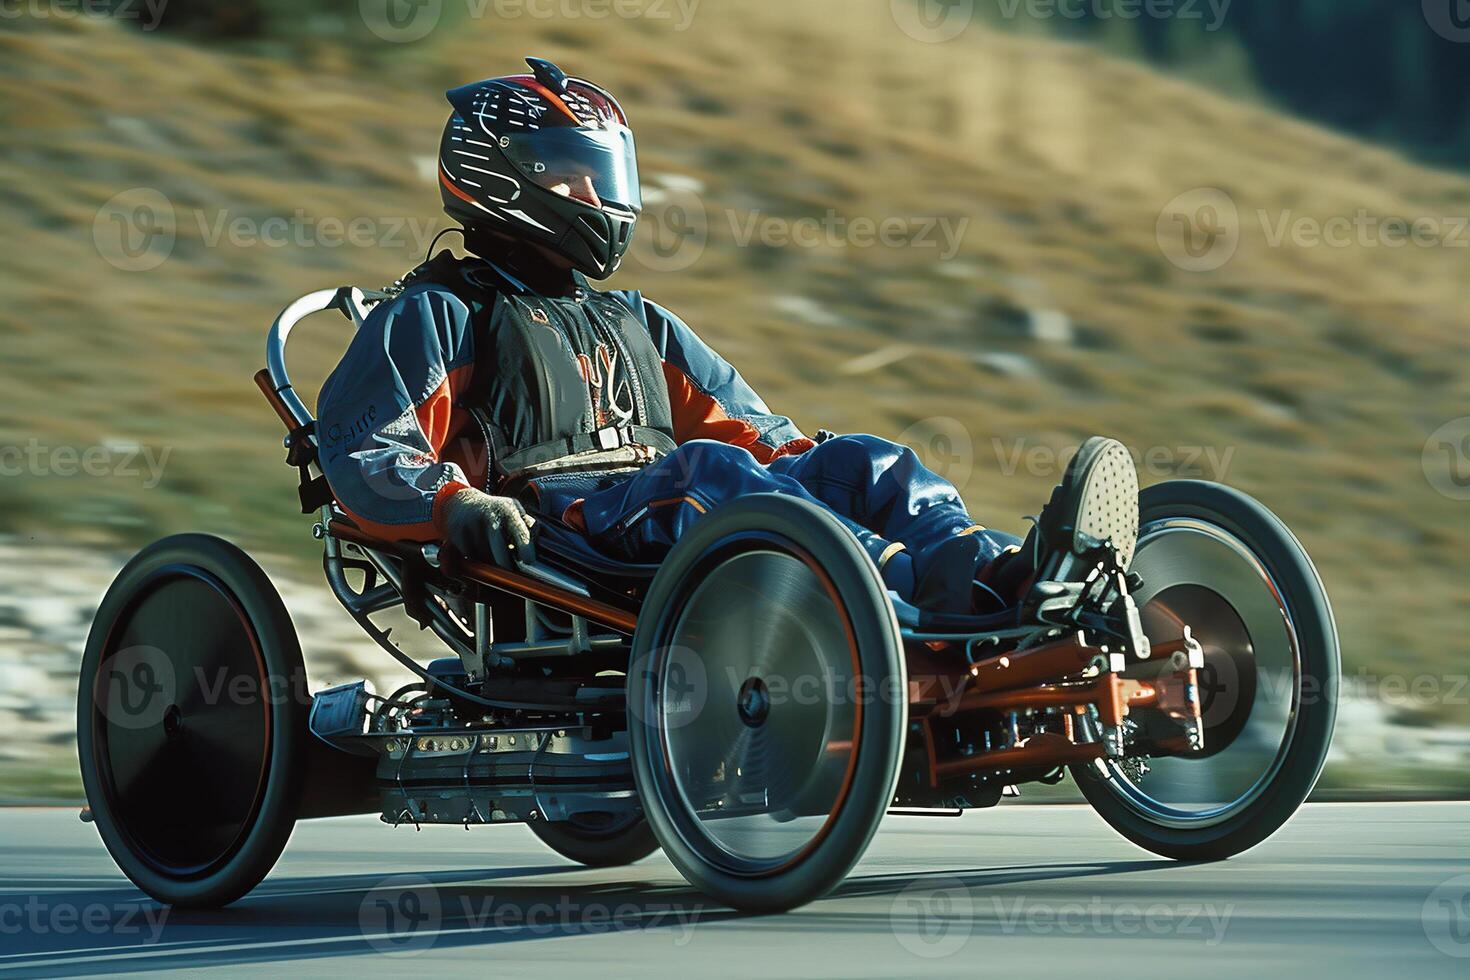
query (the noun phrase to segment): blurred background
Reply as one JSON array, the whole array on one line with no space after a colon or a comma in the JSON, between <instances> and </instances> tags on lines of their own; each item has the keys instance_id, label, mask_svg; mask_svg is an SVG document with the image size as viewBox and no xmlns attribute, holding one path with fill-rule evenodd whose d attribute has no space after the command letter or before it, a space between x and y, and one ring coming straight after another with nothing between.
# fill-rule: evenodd
<instances>
[{"instance_id":1,"label":"blurred background","mask_svg":"<svg viewBox=\"0 0 1470 980\"><path fill-rule=\"evenodd\" d=\"M1298 533L1317 562L1336 608L1346 662L1335 749L1319 796L1470 795L1470 29L1466 0L292 0L22 0L0 8L0 650L0 799L79 798L72 733L77 665L95 603L133 548L186 528L228 535L258 556L288 599L316 683L382 675L381 657L328 595L275 420L252 383L271 318L301 292L345 283L380 287L419 262L444 220L432 176L447 87L517 70L526 54L548 57L618 93L637 131L648 210L617 286L639 288L686 319L805 430L870 431L907 442L959 486L981 521L1015 531L1038 507L1083 436L1114 433L1134 449L1145 484L1182 476L1225 481L1260 497ZM345 320L310 321L292 360L299 387L313 391L347 341Z\"/></svg>"}]
</instances>

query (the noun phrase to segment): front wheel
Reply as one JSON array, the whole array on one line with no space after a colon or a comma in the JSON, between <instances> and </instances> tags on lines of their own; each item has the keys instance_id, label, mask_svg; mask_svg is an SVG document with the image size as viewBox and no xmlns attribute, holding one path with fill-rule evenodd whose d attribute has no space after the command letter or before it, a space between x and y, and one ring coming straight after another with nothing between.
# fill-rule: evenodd
<instances>
[{"instance_id":1,"label":"front wheel","mask_svg":"<svg viewBox=\"0 0 1470 980\"><path fill-rule=\"evenodd\" d=\"M692 884L719 901L743 910L776 912L816 899L835 886L861 857L892 799L907 715L905 670L897 623L877 570L850 532L822 509L796 498L758 494L726 505L698 522L679 542L659 570L641 612L627 681L630 742L635 781L645 813L666 854Z\"/></svg>"},{"instance_id":2,"label":"front wheel","mask_svg":"<svg viewBox=\"0 0 1470 980\"><path fill-rule=\"evenodd\" d=\"M125 566L100 603L84 652L79 686L77 728L81 774L96 829L121 870L148 895L167 905L216 908L237 899L260 882L279 858L297 816L304 766L308 698L301 652L289 616L263 571L241 549L219 538L190 534L166 538L144 549Z\"/></svg>"},{"instance_id":3,"label":"front wheel","mask_svg":"<svg viewBox=\"0 0 1470 980\"><path fill-rule=\"evenodd\" d=\"M1326 759L1333 730L1340 669L1337 633L1323 585L1307 554L1288 528L1259 502L1229 487L1198 481L1169 481L1142 491L1140 534L1132 567L1144 584L1136 594L1146 634L1155 643L1179 638L1186 624L1205 650L1205 666L1200 675L1204 751L1194 754L1147 759L1144 767L1102 760L1072 769L1081 790L1100 815L1126 838L1155 853L1181 860L1221 860L1252 847L1280 829L1309 795Z\"/></svg>"}]
</instances>

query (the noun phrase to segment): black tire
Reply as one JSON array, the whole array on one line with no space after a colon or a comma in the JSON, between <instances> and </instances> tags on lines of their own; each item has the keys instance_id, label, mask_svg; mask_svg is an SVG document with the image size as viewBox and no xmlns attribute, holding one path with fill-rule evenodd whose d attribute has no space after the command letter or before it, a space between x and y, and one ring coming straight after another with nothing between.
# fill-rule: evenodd
<instances>
[{"instance_id":1,"label":"black tire","mask_svg":"<svg viewBox=\"0 0 1470 980\"><path fill-rule=\"evenodd\" d=\"M1076 766L1072 771L1084 795L1107 823L1136 845L1169 858L1197 861L1225 859L1260 843L1286 823L1312 791L1326 759L1333 730L1340 669L1338 636L1324 587L1307 554L1288 528L1259 502L1232 488L1201 481L1170 481L1145 489L1141 496L1141 534L1134 568L1144 579L1140 599L1147 632L1178 633L1162 624L1193 619L1214 622L1214 629L1192 622L1193 634L1206 647L1204 752L1197 758L1154 759L1155 770L1135 780L1117 766ZM1251 584L1251 575L1261 577L1259 594ZM1241 790L1232 804L1219 800ZM1296 671L1294 680L1286 679L1289 665Z\"/></svg>"},{"instance_id":2,"label":"black tire","mask_svg":"<svg viewBox=\"0 0 1470 980\"><path fill-rule=\"evenodd\" d=\"M907 720L906 673L897 623L878 571L851 533L829 513L800 499L757 494L737 500L701 519L676 545L654 579L639 618L628 682L630 746L636 785L649 823L668 857L693 885L717 900L744 911L781 911L818 898L839 883L862 855L891 803Z\"/></svg>"},{"instance_id":3,"label":"black tire","mask_svg":"<svg viewBox=\"0 0 1470 980\"><path fill-rule=\"evenodd\" d=\"M236 900L257 885L277 862L294 825L302 792L309 698L299 644L286 609L263 571L237 546L209 535L187 534L166 538L144 549L124 567L101 602L87 642L79 685L77 730L81 773L95 826L120 869L142 890L161 903L184 907L219 907Z\"/></svg>"},{"instance_id":4,"label":"black tire","mask_svg":"<svg viewBox=\"0 0 1470 980\"><path fill-rule=\"evenodd\" d=\"M659 848L658 842L643 816L615 816L607 814L580 814L564 821L533 820L527 824L539 839L563 857L590 867L615 867L629 865L647 856Z\"/></svg>"}]
</instances>

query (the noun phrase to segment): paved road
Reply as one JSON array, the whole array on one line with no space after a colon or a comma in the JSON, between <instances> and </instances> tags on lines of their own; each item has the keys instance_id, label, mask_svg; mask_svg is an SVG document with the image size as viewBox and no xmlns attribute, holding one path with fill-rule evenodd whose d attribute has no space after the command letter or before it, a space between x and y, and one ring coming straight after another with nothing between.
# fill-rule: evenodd
<instances>
[{"instance_id":1,"label":"paved road","mask_svg":"<svg viewBox=\"0 0 1470 980\"><path fill-rule=\"evenodd\" d=\"M390 829L367 817L302 823L275 873L260 889L228 910L205 913L168 912L147 900L116 871L92 829L66 810L0 810L0 975L70 976L140 971L196 975L205 966L230 975L354 978L365 976L595 976L907 977L943 973L971 976L1164 977L1470 977L1470 804L1322 804L1308 807L1271 842L1224 864L1185 866L1154 858L1116 837L1085 806L1007 807L957 818L890 818L855 874L831 897L784 916L752 917L714 906L689 889L661 855L617 871L580 870L547 851L522 827Z\"/></svg>"}]
</instances>

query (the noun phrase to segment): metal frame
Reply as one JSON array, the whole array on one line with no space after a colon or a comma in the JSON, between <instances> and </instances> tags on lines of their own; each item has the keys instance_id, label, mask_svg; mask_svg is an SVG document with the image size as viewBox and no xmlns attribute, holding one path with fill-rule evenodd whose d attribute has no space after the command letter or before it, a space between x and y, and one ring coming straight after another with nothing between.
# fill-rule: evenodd
<instances>
[{"instance_id":1,"label":"metal frame","mask_svg":"<svg viewBox=\"0 0 1470 980\"><path fill-rule=\"evenodd\" d=\"M1070 614L1084 594L1098 596L1109 587L1095 575L1084 583L1061 585L1040 605L1035 626L936 632L904 627L899 630L911 662L924 651L959 648L964 656L958 671L947 665L910 685L910 701L926 741L928 782L936 789L945 776L1039 770L1125 755L1123 722L1130 705L1160 707L1166 700L1196 745L1199 719L1194 670L1202 664L1199 645L1187 635L1153 660L1120 573L1116 578L1126 614L1121 626L1094 613L1082 622ZM582 584L546 566L520 562L512 569L475 562L435 546L397 546L361 533L334 502L322 507L314 534L324 542L324 570L333 594L372 639L400 664L434 686L469 703L495 709L582 712L600 707L596 702L547 699L535 703L482 696L451 685L400 651L370 617L407 604L405 582L413 574L418 617L458 656L471 683L482 683L497 669L527 658L556 658L626 647L637 622L637 613L598 601ZM256 380L290 432L286 447L304 438L317 447L312 415L291 384L286 365L286 343L305 317L335 308L360 327L381 295L345 287L308 293L288 306L273 323L267 343L267 365ZM1009 719L1010 737L982 752L938 758L931 695L937 682L963 694L949 713L982 712ZM526 604L526 637L497 643L485 588L516 595ZM1025 740L1016 735L1016 718L1036 711L1060 713L1065 724L1062 734L1046 730ZM546 607L571 616L568 630L546 630L539 612ZM1054 559L1038 574L1053 583L1068 571ZM466 620L455 613L467 590L473 600ZM1149 663L1144 681L1123 672ZM348 578L350 570L364 574L362 588L354 588ZM1095 626L1104 643L1088 645ZM1074 711L1090 723L1073 724Z\"/></svg>"}]
</instances>

